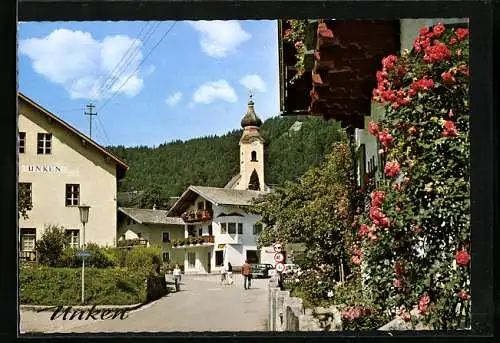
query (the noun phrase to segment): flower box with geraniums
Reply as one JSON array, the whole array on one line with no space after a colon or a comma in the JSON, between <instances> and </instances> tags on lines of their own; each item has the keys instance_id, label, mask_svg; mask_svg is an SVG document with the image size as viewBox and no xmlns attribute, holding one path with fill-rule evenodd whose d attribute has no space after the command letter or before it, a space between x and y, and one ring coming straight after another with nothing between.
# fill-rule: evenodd
<instances>
[{"instance_id":1,"label":"flower box with geraniums","mask_svg":"<svg viewBox=\"0 0 500 343\"><path fill-rule=\"evenodd\" d=\"M469 68L468 28L449 28L439 24L431 28L423 28L416 39L411 52L406 51L399 56L391 55L382 60L382 69L377 74L378 86L373 93L374 99L385 106L385 119L369 123L369 130L380 142L387 162L384 168L388 183L372 192L369 211L357 221L359 243L351 259L353 267L362 266L366 289L370 291L374 303L413 325L420 323L436 329L462 329L470 326L470 221L469 217L470 205L469 95L468 90ZM413 309L417 309L418 315L414 315Z\"/></svg>"}]
</instances>

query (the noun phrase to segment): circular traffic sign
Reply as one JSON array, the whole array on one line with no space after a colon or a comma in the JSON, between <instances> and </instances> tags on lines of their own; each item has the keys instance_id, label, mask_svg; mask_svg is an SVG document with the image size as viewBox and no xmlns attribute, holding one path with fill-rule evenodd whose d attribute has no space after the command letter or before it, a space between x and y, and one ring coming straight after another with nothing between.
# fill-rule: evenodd
<instances>
[{"instance_id":1,"label":"circular traffic sign","mask_svg":"<svg viewBox=\"0 0 500 343\"><path fill-rule=\"evenodd\" d=\"M281 263L277 263L275 266L276 271L279 272L283 272L285 268L284 264L280 262Z\"/></svg>"},{"instance_id":2,"label":"circular traffic sign","mask_svg":"<svg viewBox=\"0 0 500 343\"><path fill-rule=\"evenodd\" d=\"M280 243L275 243L273 246L274 251L277 253L283 252L282 251L282 244Z\"/></svg>"},{"instance_id":3,"label":"circular traffic sign","mask_svg":"<svg viewBox=\"0 0 500 343\"><path fill-rule=\"evenodd\" d=\"M281 253L276 253L274 256L274 261L278 263L283 263L285 259L283 254Z\"/></svg>"}]
</instances>

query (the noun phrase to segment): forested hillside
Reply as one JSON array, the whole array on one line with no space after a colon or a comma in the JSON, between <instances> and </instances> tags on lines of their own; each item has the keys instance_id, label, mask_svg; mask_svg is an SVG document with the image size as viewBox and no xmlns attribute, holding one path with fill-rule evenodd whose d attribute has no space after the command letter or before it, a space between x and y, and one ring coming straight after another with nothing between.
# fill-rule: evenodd
<instances>
[{"instance_id":1,"label":"forested hillside","mask_svg":"<svg viewBox=\"0 0 500 343\"><path fill-rule=\"evenodd\" d=\"M239 172L239 140L243 130L235 130L222 136L210 136L183 141L175 141L163 144L155 148L143 146L137 147L112 146L107 148L125 161L130 168L125 177L118 185L118 192L143 191L143 196L120 205L131 206L152 207L154 203L159 208L168 208L172 201L171 197L179 196L190 184L209 186L222 187L235 175ZM292 117L276 117L266 120L261 127L261 133L266 141L265 182L270 185L277 184L301 175L309 168L321 161L333 142L337 140L339 125L333 121L325 121L321 118L301 116Z\"/></svg>"}]
</instances>

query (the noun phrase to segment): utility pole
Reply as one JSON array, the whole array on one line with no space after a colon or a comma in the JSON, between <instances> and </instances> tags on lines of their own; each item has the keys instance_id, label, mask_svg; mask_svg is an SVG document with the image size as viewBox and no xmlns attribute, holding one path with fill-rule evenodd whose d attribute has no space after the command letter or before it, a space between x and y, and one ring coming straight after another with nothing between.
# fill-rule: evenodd
<instances>
[{"instance_id":1,"label":"utility pole","mask_svg":"<svg viewBox=\"0 0 500 343\"><path fill-rule=\"evenodd\" d=\"M89 130L89 137L92 138L92 116L96 116L97 114L98 113L94 113L93 110L95 107L96 106L91 103L85 106L89 109L89 112L84 112L84 114L89 116L90 129Z\"/></svg>"}]
</instances>

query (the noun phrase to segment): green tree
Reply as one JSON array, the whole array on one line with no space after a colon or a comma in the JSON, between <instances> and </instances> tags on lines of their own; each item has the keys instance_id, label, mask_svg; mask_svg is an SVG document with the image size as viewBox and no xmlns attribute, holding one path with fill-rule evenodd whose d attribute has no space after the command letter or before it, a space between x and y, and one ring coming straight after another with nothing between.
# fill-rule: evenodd
<instances>
[{"instance_id":1,"label":"green tree","mask_svg":"<svg viewBox=\"0 0 500 343\"><path fill-rule=\"evenodd\" d=\"M45 230L40 239L36 241L37 259L40 264L46 265L52 267L56 267L60 265L64 250L65 246L68 242L68 238L65 233L64 229L53 225L49 225Z\"/></svg>"},{"instance_id":2,"label":"green tree","mask_svg":"<svg viewBox=\"0 0 500 343\"><path fill-rule=\"evenodd\" d=\"M261 221L265 226L259 237L259 246L267 246L279 240L285 243L302 243L305 249L300 259L296 263L304 270L308 272L304 276L322 280L322 286L309 289L309 300L316 301L326 298L328 290L340 279L339 270L340 265L347 266L346 262L351 253L345 249L351 246L352 238L351 226L359 198L354 172L355 171L350 139L344 134L342 141L334 144L332 150L320 166L312 168L296 181L287 181L280 187L275 188L273 192L255 200L251 207L251 211L262 216Z\"/></svg>"},{"instance_id":3,"label":"green tree","mask_svg":"<svg viewBox=\"0 0 500 343\"><path fill-rule=\"evenodd\" d=\"M27 212L31 210L33 205L32 204L31 190L30 189L26 184L20 183L18 189L18 211L21 216L25 219L29 218Z\"/></svg>"}]
</instances>

